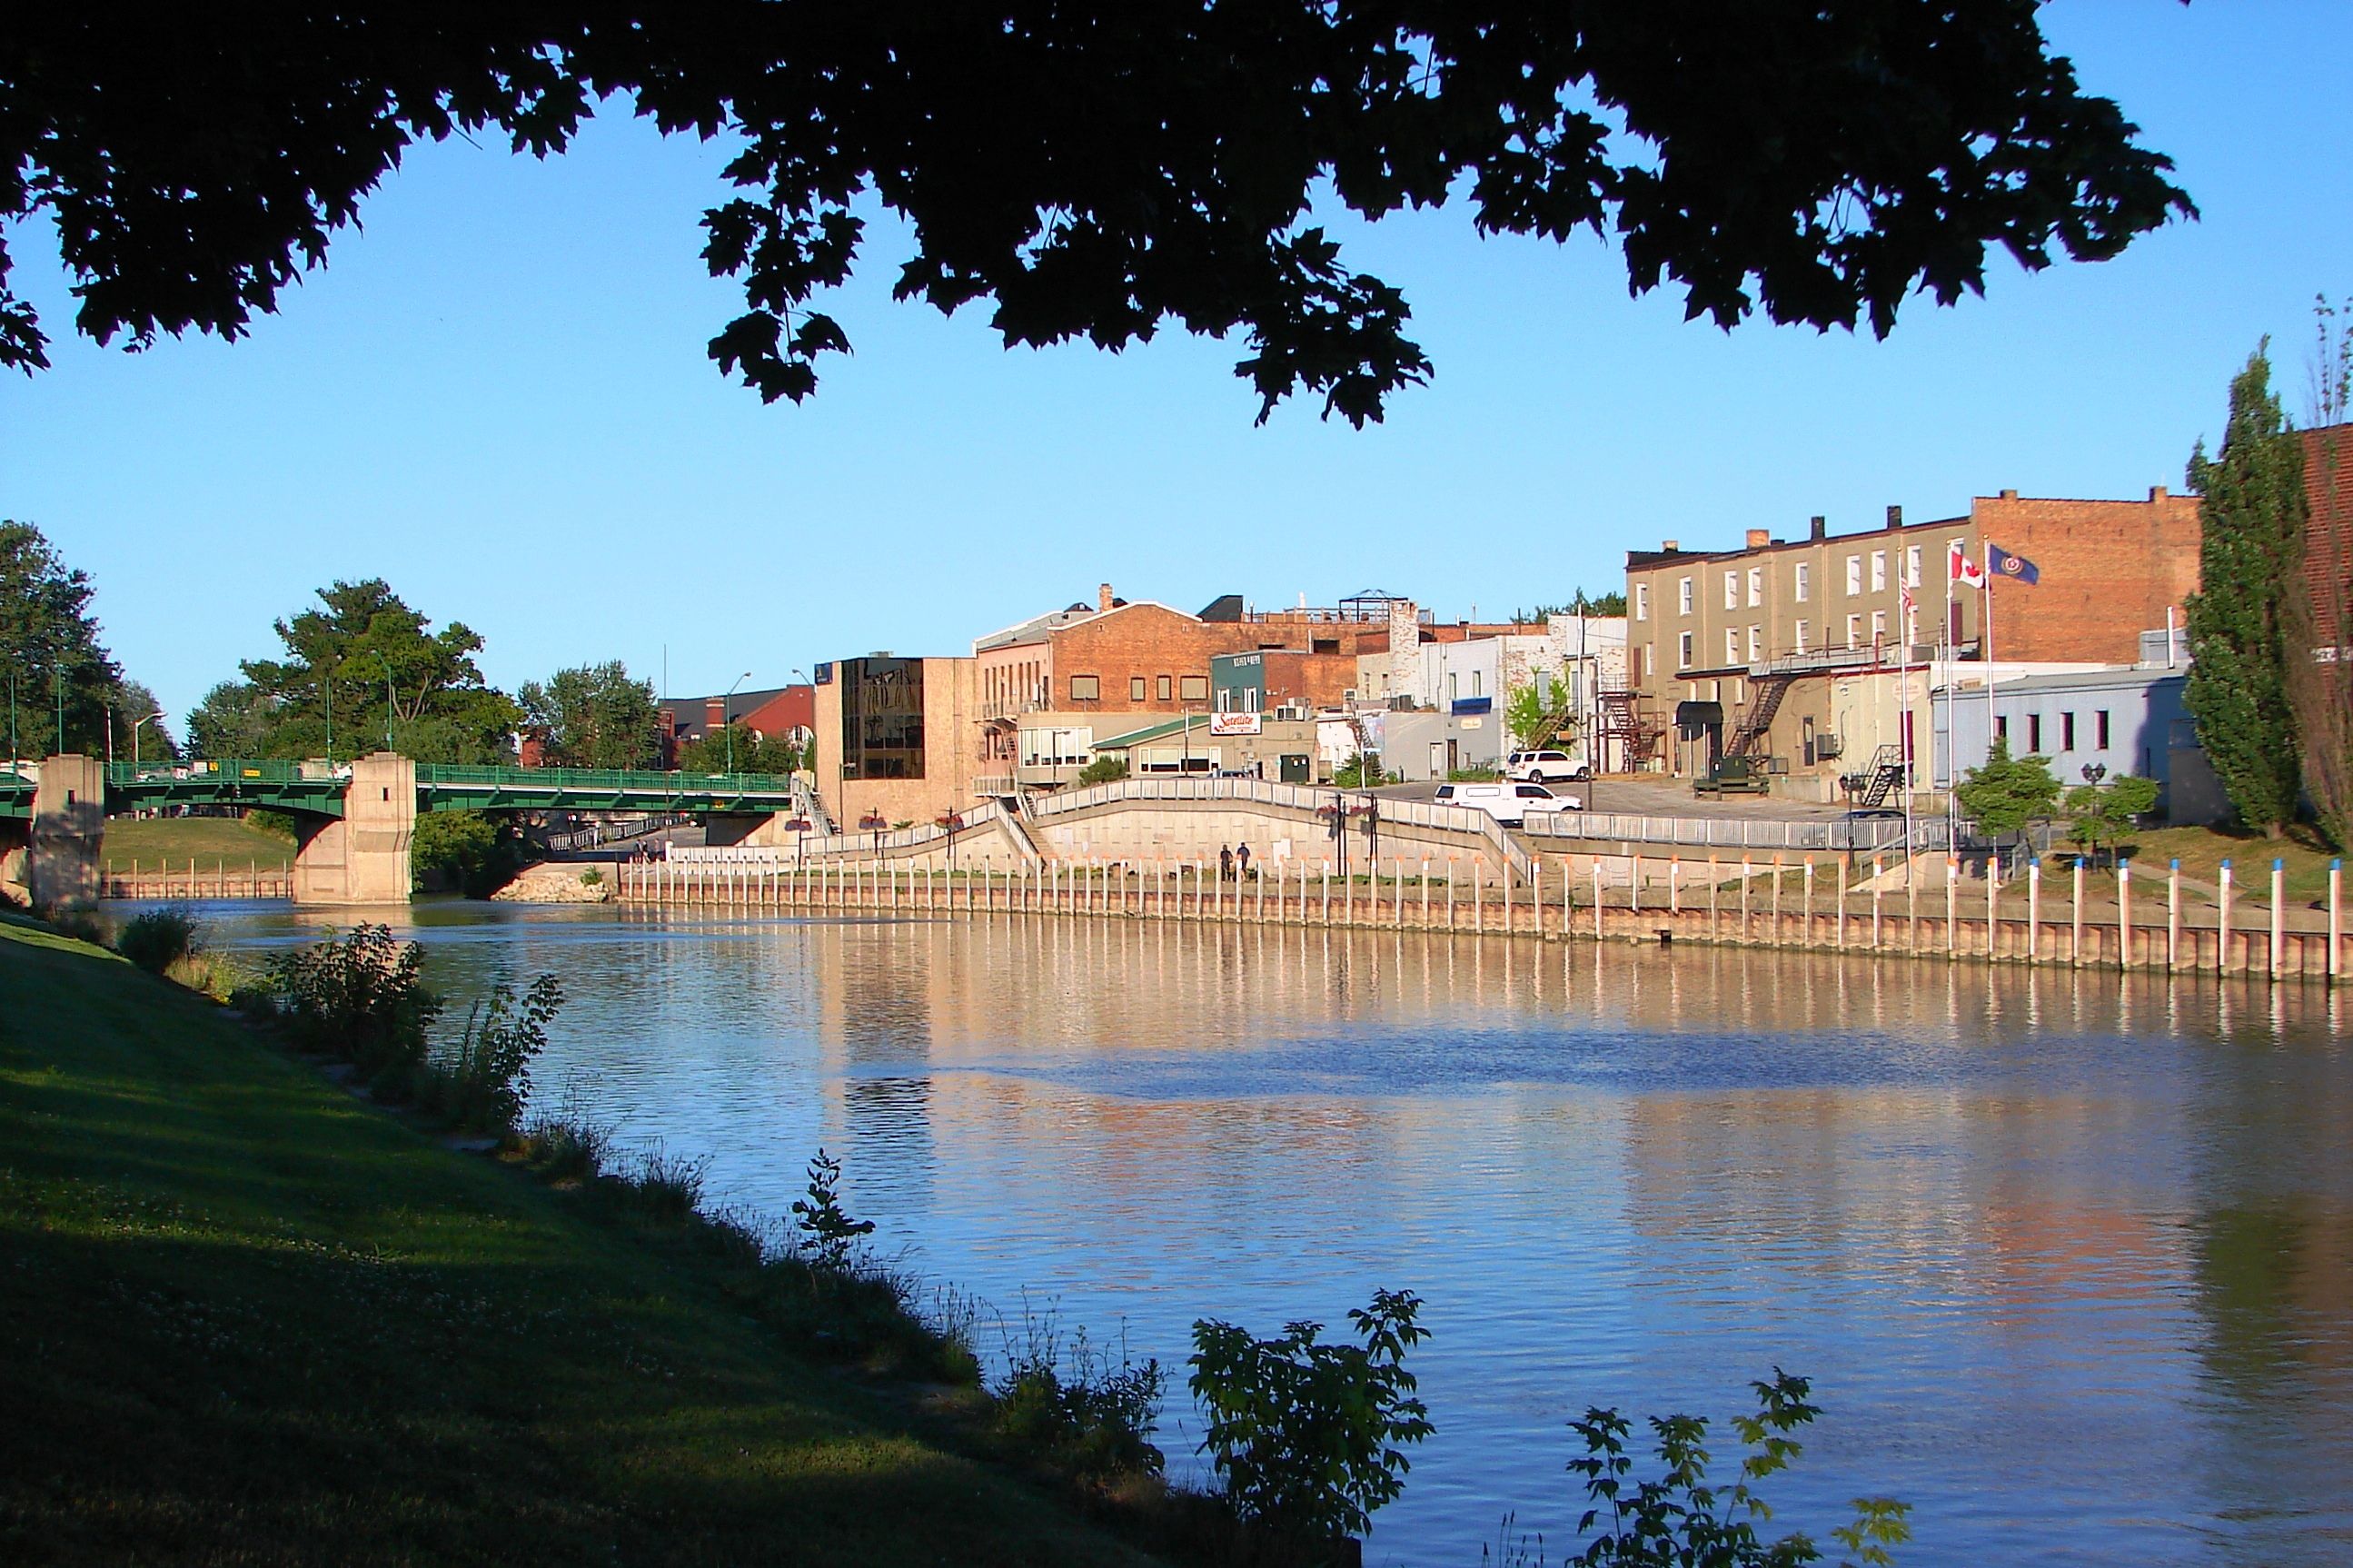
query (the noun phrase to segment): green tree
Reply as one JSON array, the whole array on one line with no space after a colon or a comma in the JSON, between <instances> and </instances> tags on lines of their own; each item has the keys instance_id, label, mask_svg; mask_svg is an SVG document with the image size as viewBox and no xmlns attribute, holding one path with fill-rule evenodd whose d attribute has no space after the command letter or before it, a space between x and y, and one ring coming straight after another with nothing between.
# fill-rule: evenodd
<instances>
[{"instance_id":1,"label":"green tree","mask_svg":"<svg viewBox=\"0 0 2353 1568\"><path fill-rule=\"evenodd\" d=\"M152 690L141 682L126 680L118 685L109 702L113 715L115 742L120 757L129 759L134 749L142 760L176 760L181 754ZM132 738L135 726L137 738L135 748Z\"/></svg>"},{"instance_id":2,"label":"green tree","mask_svg":"<svg viewBox=\"0 0 2353 1568\"><path fill-rule=\"evenodd\" d=\"M1553 616L1585 616L1598 617L1624 616L1627 613L1627 601L1623 590L1613 590L1593 595L1580 588L1567 602L1558 604L1539 604L1529 609L1514 611L1512 620L1517 624L1542 624Z\"/></svg>"},{"instance_id":3,"label":"green tree","mask_svg":"<svg viewBox=\"0 0 2353 1568\"><path fill-rule=\"evenodd\" d=\"M2220 458L2210 460L2201 440L2189 463L2189 484L2201 498L2200 587L2186 605L2192 660L2184 703L2197 724L2200 742L2242 820L2276 838L2295 817L2301 780L2301 742L2289 692L2286 628L2306 513L2301 443L2286 424L2278 396L2271 390L2267 339L2232 383L2228 422Z\"/></svg>"},{"instance_id":4,"label":"green tree","mask_svg":"<svg viewBox=\"0 0 2353 1568\"><path fill-rule=\"evenodd\" d=\"M517 693L525 726L542 735L546 763L554 766L607 769L646 768L659 765L660 751L655 697L651 682L631 679L621 661L560 669L545 682L526 682Z\"/></svg>"},{"instance_id":5,"label":"green tree","mask_svg":"<svg viewBox=\"0 0 2353 1568\"><path fill-rule=\"evenodd\" d=\"M512 700L487 685L473 659L483 639L457 621L437 632L379 579L356 583L338 582L317 595L322 605L274 623L284 657L243 661L244 682L216 687L198 712L198 727L206 737L251 741L258 754L269 757L349 756L382 748L389 738L393 748L420 763L496 763L512 758L512 737L523 717ZM259 734L227 733L251 722Z\"/></svg>"},{"instance_id":6,"label":"green tree","mask_svg":"<svg viewBox=\"0 0 2353 1568\"><path fill-rule=\"evenodd\" d=\"M93 590L85 572L68 567L36 526L24 522L0 520L0 653L13 679L16 733L11 750L38 757L59 748L59 714L62 707L62 750L105 755L109 721L122 684L121 670L100 640L100 626L89 608Z\"/></svg>"},{"instance_id":7,"label":"green tree","mask_svg":"<svg viewBox=\"0 0 2353 1568\"><path fill-rule=\"evenodd\" d=\"M512 818L497 818L470 811L435 811L418 816L412 846L412 873L417 886L422 889L431 879L475 898L485 897L512 877L524 858L522 837Z\"/></svg>"},{"instance_id":8,"label":"green tree","mask_svg":"<svg viewBox=\"0 0 2353 1568\"><path fill-rule=\"evenodd\" d=\"M278 704L270 696L247 681L224 681L214 686L188 717L188 743L191 754L202 758L256 758L268 754Z\"/></svg>"},{"instance_id":9,"label":"green tree","mask_svg":"<svg viewBox=\"0 0 2353 1568\"><path fill-rule=\"evenodd\" d=\"M2110 779L2104 784L2086 784L2067 791L2061 807L2069 822L2069 835L2096 863L2103 844L2114 848L2133 830L2137 819L2155 809L2159 787L2155 780L2128 774Z\"/></svg>"},{"instance_id":10,"label":"green tree","mask_svg":"<svg viewBox=\"0 0 2353 1568\"><path fill-rule=\"evenodd\" d=\"M1118 754L1103 754L1098 756L1080 771L1075 783L1082 787L1121 781L1128 776L1129 768L1125 756Z\"/></svg>"},{"instance_id":11,"label":"green tree","mask_svg":"<svg viewBox=\"0 0 2353 1568\"><path fill-rule=\"evenodd\" d=\"M723 731L708 734L681 748L678 765L682 772L710 773L732 770L738 773L789 773L804 764L800 752L783 738L767 736L738 722Z\"/></svg>"},{"instance_id":12,"label":"green tree","mask_svg":"<svg viewBox=\"0 0 2353 1568\"><path fill-rule=\"evenodd\" d=\"M1333 782L1336 786L1344 788L1369 788L1384 784L1385 776L1378 756L1372 753L1357 752L1335 769Z\"/></svg>"},{"instance_id":13,"label":"green tree","mask_svg":"<svg viewBox=\"0 0 2353 1568\"><path fill-rule=\"evenodd\" d=\"M1998 837L2020 834L2034 820L2050 817L2060 801L2063 787L2049 768L2049 758L2038 755L2012 758L2007 736L1996 736L1987 763L1966 773L1954 793L1971 822Z\"/></svg>"},{"instance_id":14,"label":"green tree","mask_svg":"<svg viewBox=\"0 0 2353 1568\"><path fill-rule=\"evenodd\" d=\"M665 132L725 140L734 195L703 215L703 256L712 273L740 278L747 309L709 341L710 357L769 399L808 395L818 358L850 341L812 301L850 278L875 214L907 245L894 292L950 313L976 301L1008 347L1084 339L1117 351L1167 326L1249 344L1238 367L1266 409L1301 391L1353 423L1379 418L1387 396L1430 374L1398 289L1348 265L1324 217L1462 205L1480 231L1567 240L1585 229L1620 248L1634 291L1674 284L1689 315L1890 331L1904 302L1979 291L1995 247L2031 270L2063 254L2102 260L2192 205L2113 101L2085 94L2025 0L1920 5L1844 0L1817 6L1611 7L1564 20L1556 6L1398 6L1362 0L1274 6L1196 3L1164 5L834 6L817 26L778 6L170 9L127 30L91 7L19 6L0 43L0 228L57 236L83 332L139 346L191 328L235 338L312 266L413 143L496 129L520 152L560 153L599 104L621 105ZM0 252L0 365L44 366L46 338Z\"/></svg>"}]
</instances>

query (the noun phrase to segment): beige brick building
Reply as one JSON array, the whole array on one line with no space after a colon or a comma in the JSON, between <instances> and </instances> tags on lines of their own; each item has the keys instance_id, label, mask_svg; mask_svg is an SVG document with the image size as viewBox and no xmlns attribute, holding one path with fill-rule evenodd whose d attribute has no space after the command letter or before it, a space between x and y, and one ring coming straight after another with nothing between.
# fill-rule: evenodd
<instances>
[{"instance_id":1,"label":"beige brick building","mask_svg":"<svg viewBox=\"0 0 2353 1568\"><path fill-rule=\"evenodd\" d=\"M2040 585L2000 580L1991 586L1997 660L2049 668L2132 663L2142 629L2163 626L2197 584L2197 502L2158 488L2140 502L2021 498L2014 490L1973 500L1968 516L1907 525L1894 507L1883 529L1833 536L1817 517L1804 538L1783 540L1752 528L1739 550L1687 552L1674 541L1627 556L1629 685L1664 732L1647 763L1682 775L1703 771L1718 753L1768 759L1791 795L1830 800L1839 776L1866 770L1883 748L1925 761L1929 666L1966 682L1969 668L1982 669L1985 595L1965 584L1947 591L1952 552L1981 563L1988 540L2038 564Z\"/></svg>"}]
</instances>

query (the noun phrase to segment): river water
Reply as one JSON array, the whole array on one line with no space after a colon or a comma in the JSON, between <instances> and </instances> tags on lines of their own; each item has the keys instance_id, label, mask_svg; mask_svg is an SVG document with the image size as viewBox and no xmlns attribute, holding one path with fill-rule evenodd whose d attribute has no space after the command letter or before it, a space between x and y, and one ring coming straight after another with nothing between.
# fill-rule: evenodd
<instances>
[{"instance_id":1,"label":"river water","mask_svg":"<svg viewBox=\"0 0 2353 1568\"><path fill-rule=\"evenodd\" d=\"M447 904L407 912L437 985L461 999L496 978L556 971L570 991L539 1090L616 1125L625 1141L709 1156L712 1191L783 1215L819 1144L843 1158L846 1204L913 1266L1019 1318L1025 1302L1178 1369L1159 1435L1176 1473L1193 1471L1198 1426L1181 1381L1191 1321L1216 1315L1268 1335L1301 1317L1338 1326L1380 1286L1419 1291L1431 1337L1411 1358L1438 1431L1368 1542L1368 1563L1475 1564L1509 1512L1559 1561L1581 1508L1567 1419L1595 1405L1715 1415L1725 1479L1748 1382L1779 1365L1810 1377L1824 1410L1794 1471L1769 1483L1779 1527L1826 1536L1858 1494L1910 1500L1916 1537L1899 1563L2337 1564L2353 1560L2353 1002L2295 990L1800 954L1013 917L821 920ZM321 915L223 906L206 911L224 945L269 946L314 938Z\"/></svg>"}]
</instances>

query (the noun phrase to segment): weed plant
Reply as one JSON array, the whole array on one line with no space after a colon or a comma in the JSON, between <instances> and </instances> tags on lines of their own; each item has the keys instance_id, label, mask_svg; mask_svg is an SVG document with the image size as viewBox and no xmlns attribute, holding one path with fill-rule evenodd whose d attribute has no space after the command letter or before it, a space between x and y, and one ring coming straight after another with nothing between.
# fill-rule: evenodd
<instances>
[{"instance_id":1,"label":"weed plant","mask_svg":"<svg viewBox=\"0 0 2353 1568\"><path fill-rule=\"evenodd\" d=\"M511 984L495 984L488 998L470 1010L464 1029L454 1045L432 1054L417 1082L416 1098L425 1108L476 1131L510 1136L519 1126L531 1085L530 1062L546 1047L548 1027L565 1000L556 976L543 973L531 983L519 1000Z\"/></svg>"},{"instance_id":2,"label":"weed plant","mask_svg":"<svg viewBox=\"0 0 2353 1568\"><path fill-rule=\"evenodd\" d=\"M195 956L201 950L200 933L194 915L187 908L176 905L144 910L124 922L116 936L115 948L121 956L150 973L164 974L178 961Z\"/></svg>"},{"instance_id":3,"label":"weed plant","mask_svg":"<svg viewBox=\"0 0 2353 1568\"><path fill-rule=\"evenodd\" d=\"M994 1389L998 1431L1022 1446L1046 1453L1077 1479L1095 1482L1163 1474L1166 1458L1151 1441L1169 1377L1155 1358L1134 1362L1122 1342L1116 1361L1093 1344L1083 1326L1066 1337L1051 1310L1042 1314L1030 1310L1025 1297L1022 1344L1007 1343L1008 1371Z\"/></svg>"}]
</instances>

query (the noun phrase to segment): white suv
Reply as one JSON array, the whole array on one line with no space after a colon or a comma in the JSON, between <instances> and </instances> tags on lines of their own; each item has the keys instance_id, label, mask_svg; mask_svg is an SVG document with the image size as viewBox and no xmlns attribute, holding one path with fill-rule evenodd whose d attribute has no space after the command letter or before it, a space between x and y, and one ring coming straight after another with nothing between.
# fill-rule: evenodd
<instances>
[{"instance_id":1,"label":"white suv","mask_svg":"<svg viewBox=\"0 0 2353 1568\"><path fill-rule=\"evenodd\" d=\"M1506 827L1523 826L1526 814L1581 810L1584 803L1577 796L1557 795L1541 784L1509 781L1496 784L1449 783L1438 785L1436 802L1484 811Z\"/></svg>"},{"instance_id":2,"label":"white suv","mask_svg":"<svg viewBox=\"0 0 2353 1568\"><path fill-rule=\"evenodd\" d=\"M1564 751L1547 750L1515 751L1506 757L1504 770L1504 775L1512 780L1545 784L1570 781L1585 776L1586 769L1572 760Z\"/></svg>"}]
</instances>

